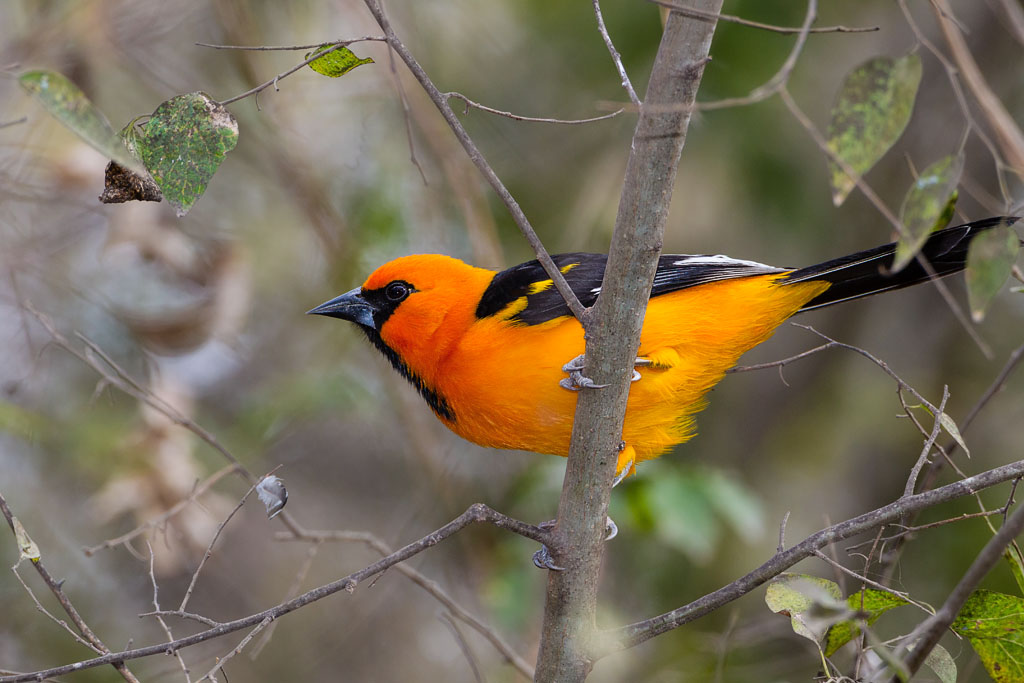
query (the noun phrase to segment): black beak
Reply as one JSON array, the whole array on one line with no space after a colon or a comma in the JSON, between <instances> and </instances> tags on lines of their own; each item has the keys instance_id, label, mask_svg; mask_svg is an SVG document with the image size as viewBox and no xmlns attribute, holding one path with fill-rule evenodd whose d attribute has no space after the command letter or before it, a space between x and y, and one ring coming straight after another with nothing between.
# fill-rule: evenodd
<instances>
[{"instance_id":1,"label":"black beak","mask_svg":"<svg viewBox=\"0 0 1024 683\"><path fill-rule=\"evenodd\" d=\"M308 311L307 314L312 314L328 316L350 321L369 329L377 329L373 317L374 310L371 304L361 296L361 288L357 288L324 303Z\"/></svg>"}]
</instances>

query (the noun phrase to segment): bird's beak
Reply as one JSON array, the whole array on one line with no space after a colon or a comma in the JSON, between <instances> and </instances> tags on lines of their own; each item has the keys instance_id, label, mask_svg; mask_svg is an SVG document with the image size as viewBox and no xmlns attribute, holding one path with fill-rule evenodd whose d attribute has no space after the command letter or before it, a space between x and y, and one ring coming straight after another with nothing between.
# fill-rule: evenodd
<instances>
[{"instance_id":1,"label":"bird's beak","mask_svg":"<svg viewBox=\"0 0 1024 683\"><path fill-rule=\"evenodd\" d=\"M376 329L373 314L373 307L361 295L361 288L356 288L348 292L324 303L308 311L307 314L312 314L328 316L350 321L369 329Z\"/></svg>"}]
</instances>

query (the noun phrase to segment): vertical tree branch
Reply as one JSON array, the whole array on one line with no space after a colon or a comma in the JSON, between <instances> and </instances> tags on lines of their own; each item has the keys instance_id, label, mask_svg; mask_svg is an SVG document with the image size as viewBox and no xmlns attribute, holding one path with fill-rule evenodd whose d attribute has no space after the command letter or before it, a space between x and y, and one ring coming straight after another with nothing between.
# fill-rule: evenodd
<instances>
[{"instance_id":1,"label":"vertical tree branch","mask_svg":"<svg viewBox=\"0 0 1024 683\"><path fill-rule=\"evenodd\" d=\"M556 563L566 570L549 573L543 629L535 681L583 681L592 666L586 654L594 633L597 590L611 480L614 476L631 374L647 302L660 253L678 163L697 90L709 50L717 19L687 19L675 11L668 17L633 140L602 290L588 327L586 374L608 388L582 391L577 403L572 441L553 539ZM717 15L722 0L699 0L696 8Z\"/></svg>"}]
</instances>

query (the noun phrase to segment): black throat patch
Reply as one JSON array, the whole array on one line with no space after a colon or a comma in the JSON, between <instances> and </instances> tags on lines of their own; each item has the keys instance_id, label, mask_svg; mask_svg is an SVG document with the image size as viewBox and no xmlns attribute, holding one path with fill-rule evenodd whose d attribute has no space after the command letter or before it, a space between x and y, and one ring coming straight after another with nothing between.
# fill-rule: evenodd
<instances>
[{"instance_id":1,"label":"black throat patch","mask_svg":"<svg viewBox=\"0 0 1024 683\"><path fill-rule=\"evenodd\" d=\"M372 343L390 362L396 370L414 386L438 417L453 423L456 421L456 416L447 400L435 390L427 386L421 378L413 372L409 368L402 360L398 353L384 342L377 330L360 326Z\"/></svg>"}]
</instances>

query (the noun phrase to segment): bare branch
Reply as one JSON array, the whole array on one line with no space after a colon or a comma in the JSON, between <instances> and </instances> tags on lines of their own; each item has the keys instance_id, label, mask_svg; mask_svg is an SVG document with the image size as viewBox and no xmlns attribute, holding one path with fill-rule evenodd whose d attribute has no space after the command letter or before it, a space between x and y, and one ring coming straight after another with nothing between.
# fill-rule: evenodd
<instances>
[{"instance_id":1,"label":"bare branch","mask_svg":"<svg viewBox=\"0 0 1024 683\"><path fill-rule=\"evenodd\" d=\"M199 576L205 564L211 555L213 547L228 523L242 506L258 485L254 484L242 497L217 528L206 549L203 556L193 574L188 587L177 610L184 612L193 592Z\"/></svg>"},{"instance_id":2,"label":"bare branch","mask_svg":"<svg viewBox=\"0 0 1024 683\"><path fill-rule=\"evenodd\" d=\"M1019 177L1024 178L1024 134L1000 100L991 89L973 57L960 29L954 20L952 10L945 0L931 0L940 27L959 70L1000 142L1000 148L1006 152L1009 163Z\"/></svg>"},{"instance_id":3,"label":"bare branch","mask_svg":"<svg viewBox=\"0 0 1024 683\"><path fill-rule=\"evenodd\" d=\"M313 44L303 45L281 46L249 46L227 45L212 44L200 42L196 42L195 45L214 49L229 50L252 51L297 51L315 49L325 45L336 45L345 46L361 42L377 41L378 42L386 42L386 38L382 36L364 36L359 38L340 39Z\"/></svg>"},{"instance_id":4,"label":"bare branch","mask_svg":"<svg viewBox=\"0 0 1024 683\"><path fill-rule=\"evenodd\" d=\"M636 106L640 106L641 102L629 78L622 61L621 56L614 46L606 27L600 5L600 0L593 0L594 11L598 25L599 32L602 37L611 56L614 64L621 78L621 84L629 96L631 102Z\"/></svg>"},{"instance_id":5,"label":"bare branch","mask_svg":"<svg viewBox=\"0 0 1024 683\"><path fill-rule=\"evenodd\" d=\"M125 544L149 530L160 526L178 514L190 504L194 502L205 493L222 478L237 471L239 466L235 464L231 464L219 470L195 487L191 494L177 503L161 515L147 521L138 527L120 536L106 540L99 544L83 548L83 552L88 556L92 556L98 551Z\"/></svg>"},{"instance_id":6,"label":"bare branch","mask_svg":"<svg viewBox=\"0 0 1024 683\"><path fill-rule=\"evenodd\" d=\"M530 117L492 108L474 101L459 92L445 92L441 94L446 100L454 98L463 102L466 106L466 111L470 108L478 109L482 111L512 119L518 121L570 125L577 125L601 121L613 118L624 112L624 107L610 114L584 119L575 119L567 120L563 119Z\"/></svg>"},{"instance_id":7,"label":"bare branch","mask_svg":"<svg viewBox=\"0 0 1024 683\"><path fill-rule=\"evenodd\" d=\"M944 386L942 398L937 412L933 413L934 421L933 428L931 432L927 437L921 453L911 470L905 486L904 495L909 495L914 492L921 469L929 462L929 456L942 428L942 424L941 419L944 414L946 402L949 396L948 386Z\"/></svg>"},{"instance_id":8,"label":"bare branch","mask_svg":"<svg viewBox=\"0 0 1024 683\"><path fill-rule=\"evenodd\" d=\"M151 545L147 540L147 546L149 553L149 575L153 589L153 600L154 612L150 613L157 618L157 620L169 641L173 641L174 637L169 627L163 617L163 613L160 606L158 598L158 584L155 575L154 568L155 556ZM180 652L176 651L174 654L179 663L185 678L186 683L191 683L190 672Z\"/></svg>"},{"instance_id":9,"label":"bare branch","mask_svg":"<svg viewBox=\"0 0 1024 683\"><path fill-rule=\"evenodd\" d=\"M691 7L670 2L666 0L647 0L654 4L674 10L685 16L707 19L715 19L748 27L783 34L798 34L805 31L800 27L782 27L750 20L741 17L719 13L718 14L707 12ZM848 27L839 25L837 26L809 28L808 33L856 33L875 32L880 30L879 26L863 27Z\"/></svg>"}]
</instances>

